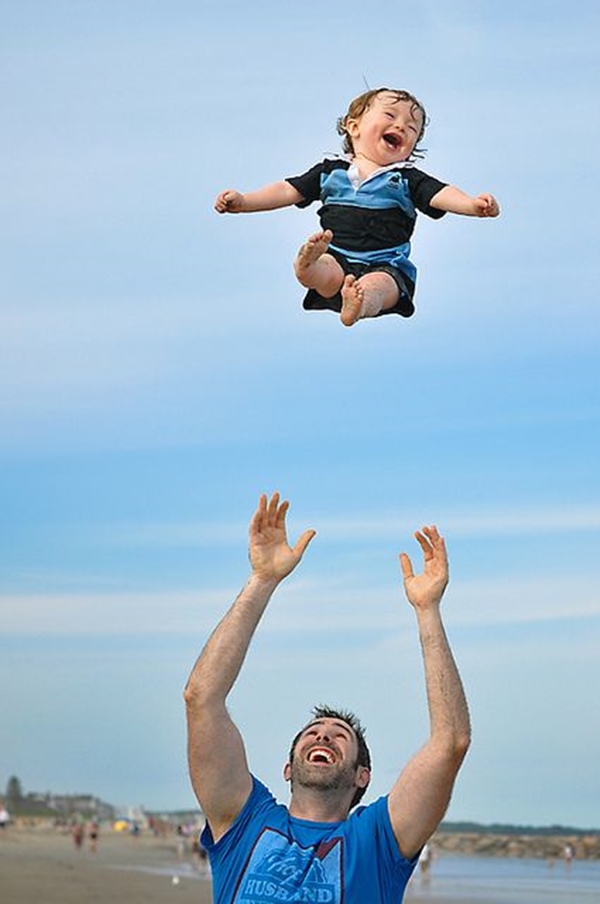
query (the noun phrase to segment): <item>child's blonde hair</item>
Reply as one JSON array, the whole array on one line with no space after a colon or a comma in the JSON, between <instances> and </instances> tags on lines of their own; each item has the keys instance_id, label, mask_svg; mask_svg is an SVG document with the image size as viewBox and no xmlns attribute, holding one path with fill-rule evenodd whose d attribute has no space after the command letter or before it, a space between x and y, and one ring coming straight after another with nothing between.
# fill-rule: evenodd
<instances>
[{"instance_id":1,"label":"child's blonde hair","mask_svg":"<svg viewBox=\"0 0 600 904\"><path fill-rule=\"evenodd\" d=\"M371 105L373 101L380 93L388 92L395 96L394 102L402 101L410 103L412 112L419 111L422 117L421 128L414 149L409 158L410 159L424 156L425 150L417 147L424 134L428 121L424 106L416 97L407 91L383 87L376 89L370 89L352 100L345 115L339 118L337 122L337 133L343 136L343 149L346 154L354 154L353 143L347 129L347 122L351 119L359 119Z\"/></svg>"}]
</instances>

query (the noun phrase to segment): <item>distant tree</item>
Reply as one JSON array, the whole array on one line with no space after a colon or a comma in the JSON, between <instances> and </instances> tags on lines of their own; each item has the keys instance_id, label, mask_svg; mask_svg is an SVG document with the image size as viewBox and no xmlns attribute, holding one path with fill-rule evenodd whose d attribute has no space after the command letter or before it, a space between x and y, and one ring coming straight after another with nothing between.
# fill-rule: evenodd
<instances>
[{"instance_id":1,"label":"distant tree","mask_svg":"<svg viewBox=\"0 0 600 904\"><path fill-rule=\"evenodd\" d=\"M8 810L13 812L17 810L23 798L22 788L20 780L15 776L11 776L8 781L6 791L6 803Z\"/></svg>"}]
</instances>

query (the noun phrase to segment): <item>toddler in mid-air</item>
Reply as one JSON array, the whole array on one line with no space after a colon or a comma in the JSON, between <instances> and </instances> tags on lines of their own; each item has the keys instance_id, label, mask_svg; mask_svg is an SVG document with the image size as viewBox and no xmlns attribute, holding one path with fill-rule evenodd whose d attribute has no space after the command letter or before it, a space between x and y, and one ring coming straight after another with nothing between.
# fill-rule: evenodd
<instances>
[{"instance_id":1,"label":"toddler in mid-air","mask_svg":"<svg viewBox=\"0 0 600 904\"><path fill-rule=\"evenodd\" d=\"M474 197L417 169L411 162L419 153L418 143L423 136L427 120L424 106L408 91L381 88L367 91L352 101L346 114L337 122L347 157L323 160L304 173L246 193L230 190L221 192L214 203L218 213L237 213L270 210L293 205L304 207L319 199L322 205L318 212L322 230L308 239L299 250L294 266L297 279L308 290L303 303L305 309L328 309L340 312L341 323L350 327L360 319L394 313L407 317L413 315L416 269L410 258L410 240L415 227L417 210L437 219L447 212L478 217L497 217L500 207L492 194L484 193Z\"/></svg>"}]
</instances>

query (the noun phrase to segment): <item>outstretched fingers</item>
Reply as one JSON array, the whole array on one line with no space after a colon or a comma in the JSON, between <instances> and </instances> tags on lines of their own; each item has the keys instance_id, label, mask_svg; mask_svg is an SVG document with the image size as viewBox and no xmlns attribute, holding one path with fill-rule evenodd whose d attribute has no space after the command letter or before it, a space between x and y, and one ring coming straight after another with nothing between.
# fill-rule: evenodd
<instances>
[{"instance_id":1,"label":"outstretched fingers","mask_svg":"<svg viewBox=\"0 0 600 904\"><path fill-rule=\"evenodd\" d=\"M294 554L300 559L304 554L309 544L316 535L316 531L313 529L309 529L303 533L296 543L293 549Z\"/></svg>"},{"instance_id":2,"label":"outstretched fingers","mask_svg":"<svg viewBox=\"0 0 600 904\"><path fill-rule=\"evenodd\" d=\"M278 514L280 506L280 495L278 492L274 492L268 502L266 510L266 521L269 526L276 526L278 521ZM283 507L288 505L284 502L282 506Z\"/></svg>"},{"instance_id":3,"label":"outstretched fingers","mask_svg":"<svg viewBox=\"0 0 600 904\"><path fill-rule=\"evenodd\" d=\"M280 501L280 494L277 490L269 497L265 494L261 494L257 509L251 520L251 529L256 535L272 530L283 531L285 536L286 518L290 505L288 500ZM306 531L298 542L301 546L303 552L316 531Z\"/></svg>"},{"instance_id":4,"label":"outstretched fingers","mask_svg":"<svg viewBox=\"0 0 600 904\"><path fill-rule=\"evenodd\" d=\"M249 551L249 555L254 575L265 579L279 581L286 577L297 565L316 532L311 529L304 532L292 548L288 543L286 532L286 517L289 507L288 500L280 501L280 493L274 492L269 499L264 493L260 496L257 509L251 521Z\"/></svg>"},{"instance_id":5,"label":"outstretched fingers","mask_svg":"<svg viewBox=\"0 0 600 904\"><path fill-rule=\"evenodd\" d=\"M266 494L261 494L257 508L251 520L250 527L251 536L257 538L274 529L283 528L285 531L285 517L290 503L286 501L280 504L280 493L274 492L269 500Z\"/></svg>"},{"instance_id":6,"label":"outstretched fingers","mask_svg":"<svg viewBox=\"0 0 600 904\"><path fill-rule=\"evenodd\" d=\"M411 560L406 553L401 553L400 560L405 590L409 602L415 607L419 609L439 604L448 581L448 564L445 543L436 526L425 526L414 534L423 554L423 567L420 573L415 574Z\"/></svg>"},{"instance_id":7,"label":"outstretched fingers","mask_svg":"<svg viewBox=\"0 0 600 904\"><path fill-rule=\"evenodd\" d=\"M401 552L399 558L404 582L414 577L414 572L411 560L405 552Z\"/></svg>"},{"instance_id":8,"label":"outstretched fingers","mask_svg":"<svg viewBox=\"0 0 600 904\"><path fill-rule=\"evenodd\" d=\"M251 534L258 534L263 528L264 521L266 516L267 504L267 498L265 494L261 494L257 508L252 517L250 524L250 530Z\"/></svg>"},{"instance_id":9,"label":"outstretched fingers","mask_svg":"<svg viewBox=\"0 0 600 904\"><path fill-rule=\"evenodd\" d=\"M424 526L420 531L416 531L414 535L418 542L422 550L426 561L432 559L436 553L440 553L445 552L445 546L444 541L435 525L430 526Z\"/></svg>"},{"instance_id":10,"label":"outstretched fingers","mask_svg":"<svg viewBox=\"0 0 600 904\"><path fill-rule=\"evenodd\" d=\"M289 507L289 502L285 499L275 510L274 524L278 527L285 528L285 523L286 517ZM277 502L279 502L279 497L277 493Z\"/></svg>"}]
</instances>

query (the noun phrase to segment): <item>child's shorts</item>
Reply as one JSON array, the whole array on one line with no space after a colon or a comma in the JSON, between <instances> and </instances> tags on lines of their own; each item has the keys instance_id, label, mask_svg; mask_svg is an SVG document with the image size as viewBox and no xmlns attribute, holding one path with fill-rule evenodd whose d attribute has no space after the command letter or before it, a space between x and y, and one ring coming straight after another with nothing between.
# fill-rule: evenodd
<instances>
[{"instance_id":1,"label":"child's shorts","mask_svg":"<svg viewBox=\"0 0 600 904\"><path fill-rule=\"evenodd\" d=\"M336 250L330 247L327 253L336 259L346 275L353 275L358 278L372 272L387 272L394 280L399 290L399 299L394 307L381 311L377 316L396 314L406 318L413 316L415 309L413 302L415 286L411 279L396 267L384 263L368 264L356 261L350 261L343 255ZM304 297L303 306L307 310L329 310L340 312L342 307L341 291L329 298L322 297L315 289L309 289Z\"/></svg>"}]
</instances>

